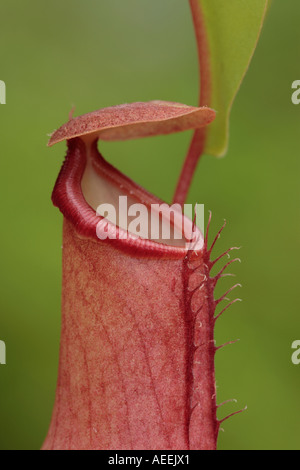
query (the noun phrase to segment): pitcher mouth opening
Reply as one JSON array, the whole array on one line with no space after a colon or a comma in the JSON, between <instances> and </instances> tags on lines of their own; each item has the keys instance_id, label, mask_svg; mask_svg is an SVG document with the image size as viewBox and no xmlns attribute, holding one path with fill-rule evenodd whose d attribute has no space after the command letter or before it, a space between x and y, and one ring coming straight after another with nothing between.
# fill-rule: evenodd
<instances>
[{"instance_id":1,"label":"pitcher mouth opening","mask_svg":"<svg viewBox=\"0 0 300 470\"><path fill-rule=\"evenodd\" d=\"M74 226L79 236L89 238L99 242L107 242L120 249L134 253L139 256L154 256L176 258L183 258L190 250L196 255L202 250L204 243L203 234L191 218L186 216L179 204L171 206L160 200L124 175L106 161L99 152L97 145L98 137L90 135L83 138L76 137L67 141L68 149L67 155L53 191L52 198L53 203ZM188 209L192 217L191 208Z\"/></svg>"},{"instance_id":2,"label":"pitcher mouth opening","mask_svg":"<svg viewBox=\"0 0 300 470\"><path fill-rule=\"evenodd\" d=\"M183 258L189 251L196 254L202 250L205 238L195 223L192 209L188 218L178 203L170 206L142 188L105 161L98 151L97 140L120 141L160 135L167 135L208 126L214 119L216 114L212 109L205 107L196 108L178 103L162 101L152 101L144 103L138 102L105 108L71 119L51 135L49 146L67 139L68 153L54 189L52 198L53 202L72 223L80 236L110 243L117 247L137 253L141 256L164 256L174 258Z\"/></svg>"}]
</instances>

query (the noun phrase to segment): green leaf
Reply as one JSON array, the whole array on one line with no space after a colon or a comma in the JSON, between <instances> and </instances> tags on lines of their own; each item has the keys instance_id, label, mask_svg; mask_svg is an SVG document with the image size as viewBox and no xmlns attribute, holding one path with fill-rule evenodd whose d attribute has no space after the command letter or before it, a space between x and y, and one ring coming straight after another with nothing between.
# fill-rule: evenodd
<instances>
[{"instance_id":1,"label":"green leaf","mask_svg":"<svg viewBox=\"0 0 300 470\"><path fill-rule=\"evenodd\" d=\"M228 134L230 113L233 102L250 63L260 34L264 18L270 2L265 0L190 0L192 10L194 18L198 43L201 72L201 85L207 89L202 91L202 105L209 106L217 111L217 118L209 127L205 140L204 153L222 157L226 152L228 144ZM196 30L204 27L203 31Z\"/></svg>"}]
</instances>

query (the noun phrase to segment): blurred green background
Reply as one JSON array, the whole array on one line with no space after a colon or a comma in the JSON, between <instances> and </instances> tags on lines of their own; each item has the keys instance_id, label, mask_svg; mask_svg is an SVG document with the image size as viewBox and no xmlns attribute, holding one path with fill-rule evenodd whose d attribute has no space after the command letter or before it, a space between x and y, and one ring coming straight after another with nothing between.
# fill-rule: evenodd
<instances>
[{"instance_id":1,"label":"blurred green background","mask_svg":"<svg viewBox=\"0 0 300 470\"><path fill-rule=\"evenodd\" d=\"M76 105L76 115L124 102L160 99L196 104L198 97L198 70L194 34L187 0L69 0L48 2L39 0L0 0L0 77L7 85L7 104L0 106L1 223L0 337L7 345L7 366L0 366L0 449L39 449L46 435L55 394L60 330L61 258L61 214L51 205L50 195L65 153L64 143L50 149L46 148L47 134L66 121L71 107ZM244 288L238 292L244 303L234 305L218 323L216 334L219 344L239 337L241 341L220 351L217 356L218 402L236 397L238 404L230 404L219 410L219 418L248 404L248 411L224 423L219 442L219 449L299 449L300 389L300 367L291 363L291 343L300 337L299 302L300 252L299 192L300 159L299 128L300 108L291 104L291 83L300 77L300 49L299 32L300 2L274 0L255 56L233 108L229 152L223 160L204 156L196 175L188 201L202 203L213 212L212 235L227 218L227 227L216 249L216 255L233 245L241 245L242 264L232 268ZM123 143L104 143L101 149L106 158L135 180L162 198L170 202L191 134L185 134ZM227 278L217 290L221 294L233 283Z\"/></svg>"}]
</instances>

